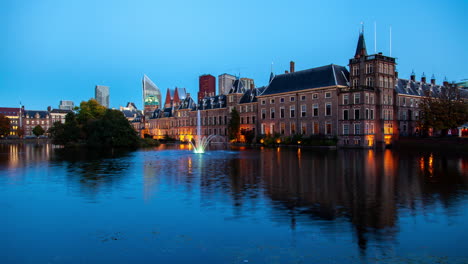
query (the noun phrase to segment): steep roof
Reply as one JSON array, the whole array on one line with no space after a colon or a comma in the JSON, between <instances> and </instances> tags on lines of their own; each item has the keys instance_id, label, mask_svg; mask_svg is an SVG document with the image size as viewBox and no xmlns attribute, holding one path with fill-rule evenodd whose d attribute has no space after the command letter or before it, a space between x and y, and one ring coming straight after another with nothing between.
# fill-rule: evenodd
<instances>
[{"instance_id":1,"label":"steep roof","mask_svg":"<svg viewBox=\"0 0 468 264\"><path fill-rule=\"evenodd\" d=\"M361 55L365 56L369 55L367 53L365 41L363 33L361 32L359 36L358 42L355 54L355 57L357 57Z\"/></svg>"},{"instance_id":2,"label":"steep roof","mask_svg":"<svg viewBox=\"0 0 468 264\"><path fill-rule=\"evenodd\" d=\"M198 106L198 110L214 109L225 108L226 106L226 95L219 95L211 97L206 97L200 100Z\"/></svg>"},{"instance_id":3,"label":"steep roof","mask_svg":"<svg viewBox=\"0 0 468 264\"><path fill-rule=\"evenodd\" d=\"M186 98L182 100L180 104L179 109L180 110L186 109L193 110L195 109L196 105L195 101L190 97L186 97Z\"/></svg>"},{"instance_id":4,"label":"steep roof","mask_svg":"<svg viewBox=\"0 0 468 264\"><path fill-rule=\"evenodd\" d=\"M48 111L32 110L26 110L25 112L24 110L23 116L26 117L35 118L36 114L37 114L40 116L38 117L43 119L48 117L49 113Z\"/></svg>"},{"instance_id":5,"label":"steep roof","mask_svg":"<svg viewBox=\"0 0 468 264\"><path fill-rule=\"evenodd\" d=\"M349 73L346 67L331 64L325 66L284 74L276 75L266 89L261 95L266 95L289 92L317 88L340 85L341 86L348 86Z\"/></svg>"},{"instance_id":6,"label":"steep roof","mask_svg":"<svg viewBox=\"0 0 468 264\"><path fill-rule=\"evenodd\" d=\"M433 96L438 96L445 87L441 85L434 85L430 83L425 83L418 81L413 81L406 79L398 79L396 84L395 89L398 94L403 94L417 96L425 96L429 90ZM459 89L460 97L463 98L468 98L468 92L461 89Z\"/></svg>"},{"instance_id":7,"label":"steep roof","mask_svg":"<svg viewBox=\"0 0 468 264\"><path fill-rule=\"evenodd\" d=\"M241 98L239 102L239 104L257 102L257 96L261 94L266 88L265 86L261 87L247 90Z\"/></svg>"},{"instance_id":8,"label":"steep roof","mask_svg":"<svg viewBox=\"0 0 468 264\"><path fill-rule=\"evenodd\" d=\"M245 88L242 81L240 79L236 79L233 84L229 92L229 94L236 93L244 93L245 89Z\"/></svg>"}]
</instances>

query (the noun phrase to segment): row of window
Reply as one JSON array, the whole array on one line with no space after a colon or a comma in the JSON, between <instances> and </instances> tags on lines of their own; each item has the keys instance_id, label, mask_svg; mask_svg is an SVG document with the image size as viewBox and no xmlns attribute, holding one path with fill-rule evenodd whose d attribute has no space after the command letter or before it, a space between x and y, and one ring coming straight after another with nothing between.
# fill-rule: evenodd
<instances>
[{"instance_id":1,"label":"row of window","mask_svg":"<svg viewBox=\"0 0 468 264\"><path fill-rule=\"evenodd\" d=\"M354 109L353 114L354 112L354 120L366 119L367 120L373 120L374 118L374 109L365 109L365 113L364 117L362 116L361 115L360 110L362 109ZM350 110L348 109L344 109L343 112L343 120L349 120L351 119L350 114Z\"/></svg>"},{"instance_id":2,"label":"row of window","mask_svg":"<svg viewBox=\"0 0 468 264\"><path fill-rule=\"evenodd\" d=\"M243 124L255 124L255 116L247 116L247 118L246 116L244 120L244 117L241 117L240 119L240 123ZM243 122L246 121L245 123Z\"/></svg>"},{"instance_id":3,"label":"row of window","mask_svg":"<svg viewBox=\"0 0 468 264\"><path fill-rule=\"evenodd\" d=\"M419 103L419 100L418 99L410 98L407 99L406 97L400 97L400 105L403 106L407 106L408 103L408 106L413 107L417 107Z\"/></svg>"},{"instance_id":4,"label":"row of window","mask_svg":"<svg viewBox=\"0 0 468 264\"><path fill-rule=\"evenodd\" d=\"M392 78L384 77L380 76L379 79L379 87L386 88L393 88L393 82ZM365 81L365 85L369 87L374 87L374 78L372 77L366 77ZM359 85L359 78L353 78L352 81L352 86L353 88L357 88Z\"/></svg>"},{"instance_id":5,"label":"row of window","mask_svg":"<svg viewBox=\"0 0 468 264\"><path fill-rule=\"evenodd\" d=\"M359 124L351 124L353 125L347 124L343 124L343 135L348 135L352 134L357 135L361 135L362 131L361 124L357 123ZM364 134L374 134L375 132L373 123L366 123L364 126ZM350 131L351 128L355 129L352 131Z\"/></svg>"},{"instance_id":6,"label":"row of window","mask_svg":"<svg viewBox=\"0 0 468 264\"><path fill-rule=\"evenodd\" d=\"M365 93L365 99L366 100L362 101L368 104L374 104L375 102L374 98L374 94ZM354 104L359 104L362 102L361 99L361 94L359 93L355 93L354 96ZM343 97L342 101L343 105L348 105L350 101L349 94L344 94Z\"/></svg>"},{"instance_id":7,"label":"row of window","mask_svg":"<svg viewBox=\"0 0 468 264\"><path fill-rule=\"evenodd\" d=\"M295 122L292 122L287 125L284 123L280 123L279 132L276 128L274 122L268 125L263 123L261 125L261 134L270 134L279 133L283 135L288 131L290 135L293 135L299 133L304 135L308 134L308 129L307 122L301 122L300 126L299 131L297 131ZM319 122L313 122L311 126L311 133L316 135L322 132L326 135L332 135L332 121L326 121L322 127L323 131L320 130Z\"/></svg>"},{"instance_id":8,"label":"row of window","mask_svg":"<svg viewBox=\"0 0 468 264\"><path fill-rule=\"evenodd\" d=\"M378 65L378 71L379 73L388 74L394 74L394 69L393 65L389 65L380 63ZM365 68L365 72L366 74L370 74L374 73L374 67L373 63L366 63ZM354 76L358 76L360 72L360 69L358 65L355 65L351 67L351 75Z\"/></svg>"},{"instance_id":9,"label":"row of window","mask_svg":"<svg viewBox=\"0 0 468 264\"><path fill-rule=\"evenodd\" d=\"M330 92L325 92L324 98L330 98L332 97L332 93ZM313 95L312 93L312 99L317 99L319 98L319 94L318 93L314 93ZM290 102L295 102L296 98L295 96L290 96L289 99ZM305 101L307 99L306 95L301 95L300 98L301 101ZM285 102L285 98L284 97L280 97L279 100L280 103L284 103ZM270 104L275 104L275 98L272 98L269 100ZM262 100L261 103L261 105L265 105L267 100Z\"/></svg>"},{"instance_id":10,"label":"row of window","mask_svg":"<svg viewBox=\"0 0 468 264\"><path fill-rule=\"evenodd\" d=\"M332 103L325 103L325 116L331 116L332 114ZM295 105L291 105L289 108L289 117L291 118L295 118L296 116L296 109ZM318 104L313 104L312 112L312 116L315 117L319 116L319 108ZM307 105L303 104L300 108L301 111L300 116L302 117L306 117L307 115ZM279 118L285 118L285 107L280 107L280 113ZM270 119L275 119L275 108L270 108ZM261 117L262 119L266 119L266 109L261 109Z\"/></svg>"},{"instance_id":11,"label":"row of window","mask_svg":"<svg viewBox=\"0 0 468 264\"><path fill-rule=\"evenodd\" d=\"M26 120L26 124L34 124L32 125L36 124L40 125L38 124L49 124L49 120L45 120L47 121L45 123L44 120L40 120L40 122L38 119L37 123L35 120L31 120L30 122L30 120Z\"/></svg>"}]
</instances>

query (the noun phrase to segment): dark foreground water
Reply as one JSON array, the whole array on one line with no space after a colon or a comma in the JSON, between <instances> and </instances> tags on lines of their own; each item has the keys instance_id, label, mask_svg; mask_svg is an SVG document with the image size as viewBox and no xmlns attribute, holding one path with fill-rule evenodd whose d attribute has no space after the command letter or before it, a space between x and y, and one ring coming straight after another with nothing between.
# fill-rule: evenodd
<instances>
[{"instance_id":1,"label":"dark foreground water","mask_svg":"<svg viewBox=\"0 0 468 264\"><path fill-rule=\"evenodd\" d=\"M468 263L468 157L462 154L409 151L279 149L243 149L213 150L203 154L194 154L185 146L167 147L131 152L72 152L54 148L50 145L0 145L0 263Z\"/></svg>"}]
</instances>

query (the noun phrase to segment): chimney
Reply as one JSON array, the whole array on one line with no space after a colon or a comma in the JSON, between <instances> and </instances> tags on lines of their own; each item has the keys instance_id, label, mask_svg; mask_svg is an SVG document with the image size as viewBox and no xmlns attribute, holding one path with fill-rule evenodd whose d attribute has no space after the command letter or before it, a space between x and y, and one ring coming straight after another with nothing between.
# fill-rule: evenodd
<instances>
[{"instance_id":1,"label":"chimney","mask_svg":"<svg viewBox=\"0 0 468 264\"><path fill-rule=\"evenodd\" d=\"M288 74L289 73L286 69L285 72L285 74Z\"/></svg>"},{"instance_id":2,"label":"chimney","mask_svg":"<svg viewBox=\"0 0 468 264\"><path fill-rule=\"evenodd\" d=\"M398 79L398 71L395 71L395 79Z\"/></svg>"},{"instance_id":3,"label":"chimney","mask_svg":"<svg viewBox=\"0 0 468 264\"><path fill-rule=\"evenodd\" d=\"M426 77L423 71L423 74L421 78L421 82L425 84L426 82Z\"/></svg>"},{"instance_id":4,"label":"chimney","mask_svg":"<svg viewBox=\"0 0 468 264\"><path fill-rule=\"evenodd\" d=\"M51 106L48 106L47 109L48 112L51 112L52 108L51 110Z\"/></svg>"},{"instance_id":5,"label":"chimney","mask_svg":"<svg viewBox=\"0 0 468 264\"><path fill-rule=\"evenodd\" d=\"M290 61L290 72L293 73L295 72L295 62L294 61Z\"/></svg>"},{"instance_id":6,"label":"chimney","mask_svg":"<svg viewBox=\"0 0 468 264\"><path fill-rule=\"evenodd\" d=\"M415 75L414 71L412 72L410 77L411 81L415 82Z\"/></svg>"},{"instance_id":7,"label":"chimney","mask_svg":"<svg viewBox=\"0 0 468 264\"><path fill-rule=\"evenodd\" d=\"M433 74L431 78L431 84L434 85L436 84L436 82L434 74Z\"/></svg>"}]
</instances>

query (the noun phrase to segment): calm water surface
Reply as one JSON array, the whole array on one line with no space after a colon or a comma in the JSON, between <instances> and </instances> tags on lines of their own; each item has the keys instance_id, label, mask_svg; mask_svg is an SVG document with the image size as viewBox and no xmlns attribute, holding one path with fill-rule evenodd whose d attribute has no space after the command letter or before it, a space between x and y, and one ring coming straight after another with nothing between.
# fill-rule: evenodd
<instances>
[{"instance_id":1,"label":"calm water surface","mask_svg":"<svg viewBox=\"0 0 468 264\"><path fill-rule=\"evenodd\" d=\"M288 148L274 149L213 149L205 154L194 154L184 146L161 147L133 152L111 151L104 153L93 151L65 151L49 145L33 145L0 145L0 263L306 263L468 263L468 156L464 154L410 151L326 150Z\"/></svg>"}]
</instances>

